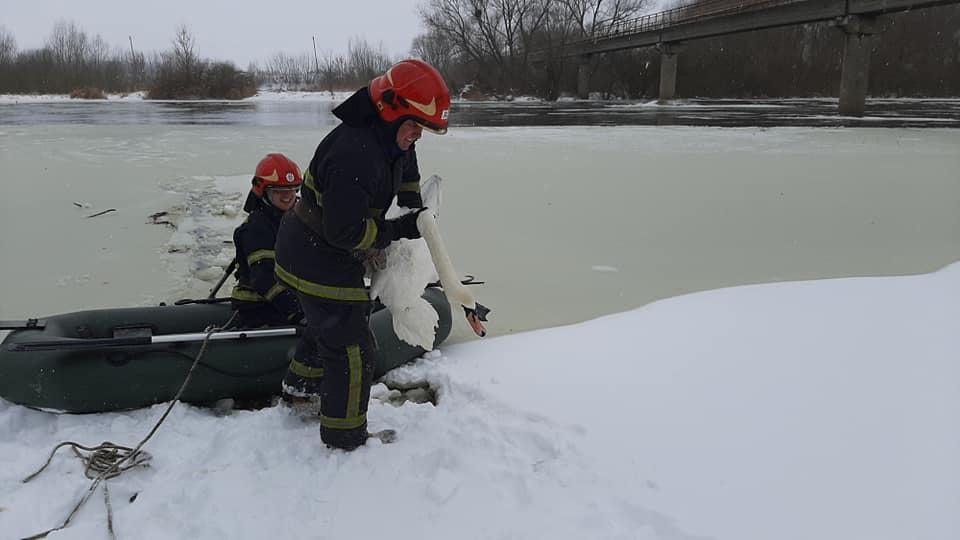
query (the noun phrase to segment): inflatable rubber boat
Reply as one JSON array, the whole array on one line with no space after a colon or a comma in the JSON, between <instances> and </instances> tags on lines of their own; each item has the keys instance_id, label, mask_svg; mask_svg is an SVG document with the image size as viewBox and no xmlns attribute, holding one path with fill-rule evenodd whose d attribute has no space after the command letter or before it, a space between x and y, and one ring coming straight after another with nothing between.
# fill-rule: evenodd
<instances>
[{"instance_id":1,"label":"inflatable rubber boat","mask_svg":"<svg viewBox=\"0 0 960 540\"><path fill-rule=\"evenodd\" d=\"M224 325L233 315L229 302L192 301L180 305L80 311L24 321L0 322L0 329L13 330L0 344L0 398L28 407L71 413L87 413L137 408L174 399L204 341L207 327ZM228 398L243 400L267 399L278 394L301 330L293 326L261 329L229 329L212 335L181 401L202 404ZM390 311L381 308L372 313L370 327L376 342L375 377L421 356L425 351L401 341L394 332ZM441 288L429 287L423 296L440 315L434 346L441 344L450 334L451 316L449 304Z\"/></svg>"}]
</instances>

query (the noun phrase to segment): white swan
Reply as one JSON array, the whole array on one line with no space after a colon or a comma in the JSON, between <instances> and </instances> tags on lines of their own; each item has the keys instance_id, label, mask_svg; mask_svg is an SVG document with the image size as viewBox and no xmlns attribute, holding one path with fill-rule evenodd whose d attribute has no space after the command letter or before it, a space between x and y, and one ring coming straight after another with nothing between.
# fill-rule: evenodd
<instances>
[{"instance_id":1,"label":"white swan","mask_svg":"<svg viewBox=\"0 0 960 540\"><path fill-rule=\"evenodd\" d=\"M383 268L373 273L371 280L371 298L378 298L391 311L395 334L405 342L432 351L439 316L431 305L421 297L426 286L437 279L437 272L452 311L458 311L458 306L464 309L467 321L477 336L485 336L486 332L483 322L489 310L476 302L472 292L461 283L448 255L437 224L441 202L441 178L434 174L421 185L421 196L426 210L417 217L417 225L423 237L416 240L402 239L392 243L384 250L385 262ZM409 213L410 209L400 208L394 203L385 216L390 219Z\"/></svg>"},{"instance_id":2,"label":"white swan","mask_svg":"<svg viewBox=\"0 0 960 540\"><path fill-rule=\"evenodd\" d=\"M439 316L432 306L421 297L426 286L438 278L426 242L422 239L413 240L402 239L391 243L384 251L385 259L384 267L372 274L370 298L378 298L391 311L395 335L409 344L432 350ZM421 185L421 196L424 204L432 214L438 212L441 202L441 177L433 175ZM394 219L412 210L399 207L394 203L386 214L386 219Z\"/></svg>"}]
</instances>

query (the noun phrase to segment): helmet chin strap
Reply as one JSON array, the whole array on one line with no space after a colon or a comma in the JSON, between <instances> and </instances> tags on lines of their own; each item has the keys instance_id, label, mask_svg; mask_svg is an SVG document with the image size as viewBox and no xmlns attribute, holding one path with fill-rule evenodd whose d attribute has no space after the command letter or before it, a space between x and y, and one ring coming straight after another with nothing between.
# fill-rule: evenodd
<instances>
[{"instance_id":1,"label":"helmet chin strap","mask_svg":"<svg viewBox=\"0 0 960 540\"><path fill-rule=\"evenodd\" d=\"M263 197L261 199L264 204L275 209L280 210L272 201L270 197L270 190L265 188Z\"/></svg>"}]
</instances>

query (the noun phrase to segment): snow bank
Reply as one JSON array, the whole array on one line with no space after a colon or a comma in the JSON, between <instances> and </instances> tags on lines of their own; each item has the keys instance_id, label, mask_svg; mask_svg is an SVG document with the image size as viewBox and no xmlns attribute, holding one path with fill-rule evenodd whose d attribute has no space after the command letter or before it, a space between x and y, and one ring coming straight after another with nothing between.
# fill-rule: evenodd
<instances>
[{"instance_id":1,"label":"snow bank","mask_svg":"<svg viewBox=\"0 0 960 540\"><path fill-rule=\"evenodd\" d=\"M243 101L330 101L338 103L347 99L354 92L350 91L320 92L292 91L261 89L257 94Z\"/></svg>"},{"instance_id":2,"label":"snow bank","mask_svg":"<svg viewBox=\"0 0 960 540\"><path fill-rule=\"evenodd\" d=\"M37 103L72 102L103 101L105 100L92 100L74 99L66 94L0 94L0 104ZM106 94L106 101L140 101L144 99L146 92L141 91L125 94Z\"/></svg>"},{"instance_id":3,"label":"snow bank","mask_svg":"<svg viewBox=\"0 0 960 540\"><path fill-rule=\"evenodd\" d=\"M371 428L399 429L399 441L387 447L375 441L351 454L324 448L316 424L276 407L219 417L206 410L179 405L146 449L155 454L153 466L110 481L115 524L119 538L589 538L780 540L860 538L946 540L960 537L960 461L960 404L959 263L937 272L913 277L855 278L737 287L681 296L581 324L456 345L388 374L385 383L393 388L430 387L438 404L407 402L380 385L370 409ZM76 459L65 454L29 485L19 481L42 464L45 452L60 441L136 443L161 414L162 406L132 412L77 416L45 414L0 401L0 461L0 529L13 538L36 533L62 521L87 486ZM57 539L105 537L105 508L96 496Z\"/></svg>"}]
</instances>

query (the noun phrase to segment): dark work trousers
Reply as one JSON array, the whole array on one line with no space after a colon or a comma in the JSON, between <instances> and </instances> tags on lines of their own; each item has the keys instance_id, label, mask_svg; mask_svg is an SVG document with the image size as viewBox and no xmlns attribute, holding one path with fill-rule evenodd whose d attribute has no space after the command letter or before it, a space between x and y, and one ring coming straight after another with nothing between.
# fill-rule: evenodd
<instances>
[{"instance_id":1,"label":"dark work trousers","mask_svg":"<svg viewBox=\"0 0 960 540\"><path fill-rule=\"evenodd\" d=\"M306 316L308 325L296 352L304 357L294 359L311 370L322 370L322 376L320 384L321 438L328 445L339 448L352 449L365 443L367 436L367 424L366 415L374 369L373 346L369 326L370 313L372 304L368 302L337 302L297 293L301 306ZM292 361L291 371L296 367Z\"/></svg>"},{"instance_id":2,"label":"dark work trousers","mask_svg":"<svg viewBox=\"0 0 960 540\"><path fill-rule=\"evenodd\" d=\"M282 382L282 391L285 398L300 398L319 399L323 375L322 364L318 356L315 334L309 331L309 328L304 328L296 347L287 372Z\"/></svg>"}]
</instances>

